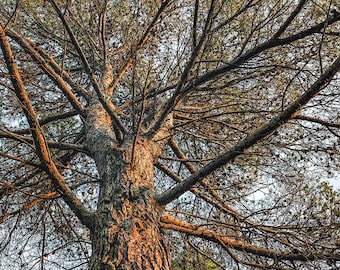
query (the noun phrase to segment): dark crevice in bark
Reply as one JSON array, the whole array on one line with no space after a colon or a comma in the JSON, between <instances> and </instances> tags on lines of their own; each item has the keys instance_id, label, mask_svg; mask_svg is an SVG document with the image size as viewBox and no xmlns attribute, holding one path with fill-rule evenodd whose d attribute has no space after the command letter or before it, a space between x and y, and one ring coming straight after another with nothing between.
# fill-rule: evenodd
<instances>
[{"instance_id":1,"label":"dark crevice in bark","mask_svg":"<svg viewBox=\"0 0 340 270\"><path fill-rule=\"evenodd\" d=\"M92 254L89 269L165 269L170 269L168 250L160 226L160 219L164 209L153 198L155 190L154 183L154 161L160 154L165 142L164 138L169 134L158 133L153 139L141 137L126 136L124 141L118 145L111 129L112 124L108 115L98 103L92 107L88 112L86 138L88 148L94 158L101 179L95 226L91 231L92 243Z\"/></svg>"}]
</instances>

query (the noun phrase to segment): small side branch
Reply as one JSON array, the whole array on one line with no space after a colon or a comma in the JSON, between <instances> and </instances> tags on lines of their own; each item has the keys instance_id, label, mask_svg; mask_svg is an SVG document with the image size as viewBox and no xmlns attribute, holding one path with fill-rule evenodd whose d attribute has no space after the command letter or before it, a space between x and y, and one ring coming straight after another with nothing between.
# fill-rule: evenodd
<instances>
[{"instance_id":1,"label":"small side branch","mask_svg":"<svg viewBox=\"0 0 340 270\"><path fill-rule=\"evenodd\" d=\"M62 150L75 150L75 151L84 153L88 155L91 155L88 151L84 146L76 144L69 143L65 143L49 141L45 140L46 145L50 148L52 148ZM24 136L13 132L0 130L0 138L6 138L10 139L27 144L31 147L34 145L35 141L30 137Z\"/></svg>"},{"instance_id":2,"label":"small side branch","mask_svg":"<svg viewBox=\"0 0 340 270\"><path fill-rule=\"evenodd\" d=\"M301 115L294 115L296 116L292 117L293 119L302 120L303 120L315 123L328 127L336 128L340 128L340 123L336 123L330 122L317 118Z\"/></svg>"},{"instance_id":3,"label":"small side branch","mask_svg":"<svg viewBox=\"0 0 340 270\"><path fill-rule=\"evenodd\" d=\"M172 1L168 0L163 2L161 6L159 8L155 16L148 27L143 35L135 47L134 50L131 54L131 55L120 70L120 71L114 80L110 83L108 88L106 90L107 96L111 96L117 85L125 73L131 66L136 55L139 50L143 48L143 46L146 42L157 22L160 17L166 8L170 3Z\"/></svg>"},{"instance_id":4,"label":"small side branch","mask_svg":"<svg viewBox=\"0 0 340 270\"><path fill-rule=\"evenodd\" d=\"M41 164L38 164L31 161L27 160L14 156L4 153L0 152L0 156L5 158L10 159L14 161L18 162L26 166L26 165L41 169L42 169L42 168Z\"/></svg>"},{"instance_id":5,"label":"small side branch","mask_svg":"<svg viewBox=\"0 0 340 270\"><path fill-rule=\"evenodd\" d=\"M79 114L77 111L71 111L67 112L59 114L47 116L47 117L39 121L40 126L42 126L54 121L61 120L65 119L70 118ZM13 133L18 134L30 134L30 129L28 128L26 129L22 129L13 131Z\"/></svg>"}]
</instances>

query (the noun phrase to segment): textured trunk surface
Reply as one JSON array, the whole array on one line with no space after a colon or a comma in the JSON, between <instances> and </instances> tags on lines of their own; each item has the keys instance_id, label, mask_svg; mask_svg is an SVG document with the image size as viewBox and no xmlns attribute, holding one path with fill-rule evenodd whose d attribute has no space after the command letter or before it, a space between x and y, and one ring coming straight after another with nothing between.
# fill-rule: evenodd
<instances>
[{"instance_id":1,"label":"textured trunk surface","mask_svg":"<svg viewBox=\"0 0 340 270\"><path fill-rule=\"evenodd\" d=\"M170 269L168 253L159 224L162 209L153 198L154 191L153 176L153 164L155 157L159 155L162 147L161 140L153 141L141 137L134 141L134 137L128 138L118 147L115 143L115 139L111 129L111 124L108 120L107 116L99 106L94 106L89 113L87 121L87 144L94 157L101 180L101 185L97 213L97 222L91 233L92 239L92 255L89 269L101 269Z\"/></svg>"}]
</instances>

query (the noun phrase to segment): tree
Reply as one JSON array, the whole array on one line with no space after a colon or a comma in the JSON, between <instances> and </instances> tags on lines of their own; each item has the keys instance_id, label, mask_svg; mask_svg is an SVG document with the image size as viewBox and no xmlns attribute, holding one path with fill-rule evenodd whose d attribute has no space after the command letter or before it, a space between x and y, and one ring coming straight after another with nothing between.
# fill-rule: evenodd
<instances>
[{"instance_id":1,"label":"tree","mask_svg":"<svg viewBox=\"0 0 340 270\"><path fill-rule=\"evenodd\" d=\"M183 254L183 243L187 242L202 255L207 249L215 254L209 259L228 269L335 269L339 263L339 194L325 180L336 177L339 164L339 31L339 7L331 1L273 1L198 1L188 0L122 1L7 0L0 2L1 88L0 162L1 166L0 206L1 267L33 269L170 269L170 254L178 260Z\"/></svg>"}]
</instances>

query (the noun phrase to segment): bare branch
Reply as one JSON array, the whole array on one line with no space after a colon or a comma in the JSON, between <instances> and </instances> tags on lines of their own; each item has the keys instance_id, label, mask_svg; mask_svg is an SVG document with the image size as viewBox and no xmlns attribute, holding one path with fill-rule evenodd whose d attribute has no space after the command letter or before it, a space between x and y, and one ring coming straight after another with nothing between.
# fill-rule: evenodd
<instances>
[{"instance_id":1,"label":"bare branch","mask_svg":"<svg viewBox=\"0 0 340 270\"><path fill-rule=\"evenodd\" d=\"M13 31L9 31L11 38L13 38L17 41L19 45L23 47L37 63L44 71L56 84L62 90L64 94L72 105L74 109L81 113L82 113L84 109L82 105L69 87L65 82L61 76L54 71L48 63L53 61L50 57L46 58L47 57L42 57L34 47L32 47L29 41Z\"/></svg>"},{"instance_id":2,"label":"bare branch","mask_svg":"<svg viewBox=\"0 0 340 270\"><path fill-rule=\"evenodd\" d=\"M19 71L15 63L14 57L8 41L5 35L4 29L0 25L0 43L4 58L9 72L11 76L11 80L17 97L23 105L23 109L31 128L32 135L35 145L37 154L47 174L48 174L56 188L61 194L65 201L83 223L90 228L94 225L92 214L84 207L79 199L78 199L65 182L62 176L58 170L50 155L49 149L40 126L38 120L36 113L31 103L27 93Z\"/></svg>"},{"instance_id":3,"label":"bare branch","mask_svg":"<svg viewBox=\"0 0 340 270\"><path fill-rule=\"evenodd\" d=\"M121 69L116 78L109 84L108 89L106 89L107 96L111 96L114 90L121 79L125 73L132 64L133 60L138 52L143 46L147 40L161 15L164 12L165 8L172 2L169 0L165 0L159 8L155 16L152 20L150 24L143 35L135 47L134 50L129 58Z\"/></svg>"},{"instance_id":4,"label":"bare branch","mask_svg":"<svg viewBox=\"0 0 340 270\"><path fill-rule=\"evenodd\" d=\"M114 129L116 137L119 141L123 140L124 134L128 133L125 126L120 120L116 114L114 106L110 100L105 97L93 72L84 53L75 36L71 28L65 19L63 14L54 0L49 0L53 7L56 11L70 37L72 42L76 49L85 67L85 69L89 76L98 98L100 102L104 108L113 120L116 125Z\"/></svg>"},{"instance_id":5,"label":"bare branch","mask_svg":"<svg viewBox=\"0 0 340 270\"><path fill-rule=\"evenodd\" d=\"M316 260L320 258L325 258L325 254L307 254L303 251L296 250L289 252L283 252L278 250L259 247L242 241L237 240L225 234L217 233L209 229L202 226L194 225L180 220L172 216L163 213L161 220L161 226L166 229L169 229L184 233L214 242L220 245L225 248L231 248L239 251L243 251L259 256L264 257L271 258L277 261L283 261L281 260L292 261L309 261ZM329 254L326 258L331 260L339 260L339 256L335 254Z\"/></svg>"},{"instance_id":6,"label":"bare branch","mask_svg":"<svg viewBox=\"0 0 340 270\"><path fill-rule=\"evenodd\" d=\"M318 33L324 29L325 25L330 25L340 20L340 14L335 17L328 19L310 28L299 32L288 37L283 38L279 39L271 39L247 51L243 54L239 56L232 61L228 64L219 68L215 69L204 74L195 79L184 91L188 91L196 87L214 79L238 67L250 59L262 52L272 48L288 44L306 37L313 34Z\"/></svg>"},{"instance_id":7,"label":"bare branch","mask_svg":"<svg viewBox=\"0 0 340 270\"><path fill-rule=\"evenodd\" d=\"M58 142L48 141L46 139L46 143L49 148L52 148L62 150L76 150L77 152L81 152L85 153L89 156L89 153L87 149L83 146L75 144ZM33 138L24 136L17 133L12 132L8 131L1 131L0 129L0 138L7 138L20 142L22 142L29 145L29 146L33 146L34 144L34 140Z\"/></svg>"},{"instance_id":8,"label":"bare branch","mask_svg":"<svg viewBox=\"0 0 340 270\"><path fill-rule=\"evenodd\" d=\"M71 112L67 112L60 114L48 116L45 118L39 121L40 126L42 126L54 121L66 119L77 115L80 114L76 111L69 111ZM28 128L29 129L25 129L17 130L13 131L13 133L18 134L28 134L30 133L30 129Z\"/></svg>"},{"instance_id":9,"label":"bare branch","mask_svg":"<svg viewBox=\"0 0 340 270\"><path fill-rule=\"evenodd\" d=\"M195 2L195 6L193 19L192 36L193 47L194 49L197 45L197 24L198 14L199 4L199 0L196 0Z\"/></svg>"},{"instance_id":10,"label":"bare branch","mask_svg":"<svg viewBox=\"0 0 340 270\"><path fill-rule=\"evenodd\" d=\"M251 7L252 7L258 3L260 1L254 2L253 0L249 0L244 6L245 7L242 7L234 14L229 18L224 21L220 24L214 28L213 27L212 32L216 32L217 31L231 22L236 18L243 13L248 9Z\"/></svg>"},{"instance_id":11,"label":"bare branch","mask_svg":"<svg viewBox=\"0 0 340 270\"><path fill-rule=\"evenodd\" d=\"M326 87L331 80L333 76L337 73L340 68L340 56L333 63L305 93L299 97L296 101L292 103L284 110L270 121L263 125L233 147L218 157L216 159L194 173L184 181L162 194L156 196L157 201L161 204L166 204L177 198L184 193L197 182L202 180L206 176L223 166L238 156L244 153L245 150L254 145L274 131L295 115L302 107L325 87Z\"/></svg>"},{"instance_id":12,"label":"bare branch","mask_svg":"<svg viewBox=\"0 0 340 270\"><path fill-rule=\"evenodd\" d=\"M41 164L39 164L17 157L4 153L1 153L0 151L0 156L2 157L16 161L24 165L27 165L42 169L42 168Z\"/></svg>"},{"instance_id":13,"label":"bare branch","mask_svg":"<svg viewBox=\"0 0 340 270\"><path fill-rule=\"evenodd\" d=\"M6 29L6 34L15 40L16 40L18 44L22 46L29 54L32 54L32 50L34 52L32 56L33 56L33 60L36 52L40 55L43 60L43 64L48 65L68 83L72 88L74 90L80 95L86 98L88 98L88 92L87 90L83 88L72 79L71 75L58 65L54 59L44 50L33 41L19 34L12 29L8 29L7 31ZM29 44L31 48L28 51L26 48L26 44Z\"/></svg>"},{"instance_id":14,"label":"bare branch","mask_svg":"<svg viewBox=\"0 0 340 270\"><path fill-rule=\"evenodd\" d=\"M340 128L340 123L335 123L327 121L317 118L301 115L295 115L291 118L299 120L303 120L315 123L328 127L336 128Z\"/></svg>"},{"instance_id":15,"label":"bare branch","mask_svg":"<svg viewBox=\"0 0 340 270\"><path fill-rule=\"evenodd\" d=\"M238 67L250 59L264 51L268 50L268 49L284 45L321 31L325 26L330 25L340 20L340 13L337 17L327 18L326 21L320 23L308 29L302 31L298 33L282 39L273 38L247 51L233 60L233 61L226 65L208 72L205 74L200 76L193 80L183 89L183 86L187 80L188 73L192 66L193 62L198 54L199 48L203 45L201 44L197 45L197 50L194 50L180 79L172 96L163 107L164 108L159 117L150 128L146 135L151 136L155 133L165 118L173 109L184 96L185 94L199 86L220 76ZM203 36L199 42L203 42Z\"/></svg>"},{"instance_id":16,"label":"bare branch","mask_svg":"<svg viewBox=\"0 0 340 270\"><path fill-rule=\"evenodd\" d=\"M254 227L255 228L260 229L267 232L274 233L277 231L270 227L261 225L251 221L246 218L240 214L237 210L232 207L210 186L208 180L203 178L199 183L216 201L212 200L205 195L202 194L200 197L226 213L227 213L236 219L240 222L244 222ZM170 142L170 146L178 158L182 160L184 164L190 172L190 173L194 174L197 170L191 162L187 160L185 155L180 148L173 139ZM197 189L196 194L200 193ZM193 188L190 189L193 191ZM184 180L180 181L181 182Z\"/></svg>"},{"instance_id":17,"label":"bare branch","mask_svg":"<svg viewBox=\"0 0 340 270\"><path fill-rule=\"evenodd\" d=\"M215 1L212 1L210 7L207 17L205 26L204 27L203 32L197 45L193 50L190 57L176 86L176 88L172 96L165 103L162 107L162 110L159 116L146 133L146 136L150 137L154 136L160 127L163 122L169 114L185 95L187 91L183 91L183 88L188 78L190 70L192 69L196 59L206 40L211 28L214 9L215 7Z\"/></svg>"},{"instance_id":18,"label":"bare branch","mask_svg":"<svg viewBox=\"0 0 340 270\"><path fill-rule=\"evenodd\" d=\"M275 39L282 35L283 33L288 27L294 19L299 13L302 9L307 1L308 0L300 0L297 6L294 10L286 20L281 26L277 32L273 35L274 40Z\"/></svg>"}]
</instances>

